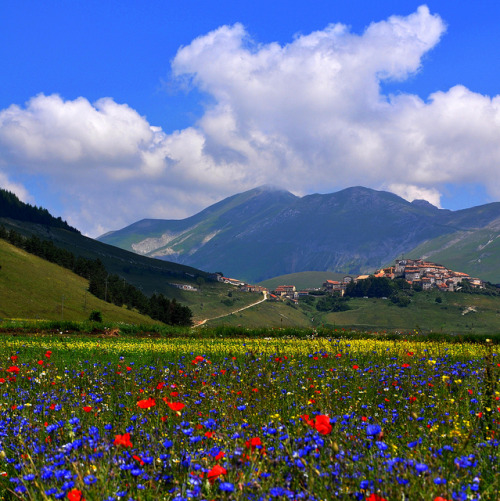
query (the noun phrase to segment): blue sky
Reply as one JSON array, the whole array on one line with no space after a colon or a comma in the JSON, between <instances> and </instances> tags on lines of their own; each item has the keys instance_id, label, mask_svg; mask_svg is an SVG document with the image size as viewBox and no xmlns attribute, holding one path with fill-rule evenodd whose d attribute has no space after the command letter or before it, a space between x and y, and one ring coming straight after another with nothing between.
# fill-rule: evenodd
<instances>
[{"instance_id":1,"label":"blue sky","mask_svg":"<svg viewBox=\"0 0 500 501\"><path fill-rule=\"evenodd\" d=\"M3 0L0 7L0 184L29 202L44 206L93 237L145 217L182 218L224 197L263 184L279 185L299 195L316 192L332 192L355 184L392 191L410 200L421 197L445 208L457 209L500 200L500 103L496 97L500 92L500 3L491 0L479 2L348 1L283 2L171 1L59 1L35 2Z\"/></svg>"}]
</instances>

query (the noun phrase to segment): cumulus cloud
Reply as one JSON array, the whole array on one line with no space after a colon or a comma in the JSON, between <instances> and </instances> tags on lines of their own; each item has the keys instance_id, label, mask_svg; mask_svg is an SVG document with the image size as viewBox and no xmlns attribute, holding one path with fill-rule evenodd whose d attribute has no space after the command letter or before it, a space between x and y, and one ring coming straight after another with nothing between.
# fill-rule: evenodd
<instances>
[{"instance_id":1,"label":"cumulus cloud","mask_svg":"<svg viewBox=\"0 0 500 501\"><path fill-rule=\"evenodd\" d=\"M425 100L409 94L385 95L381 87L384 81L402 81L419 72L424 56L438 43L446 28L442 19L423 6L407 17L397 16L370 25L360 35L341 24L330 24L323 30L296 36L288 44L260 43L252 39L242 25L224 26L197 38L178 51L172 62L173 77L211 96L202 117L190 127L170 133L152 125L135 110L108 97L91 104L84 96L70 102L57 95L33 97L24 107L13 105L0 112L0 166L10 179L16 179L16 173L43 175L53 182L54 191L65 192L68 222L91 234L118 228L142 217L184 217L225 196L263 184L279 185L299 194L333 191L356 184L393 191L408 199L423 198L439 206L441 187L448 183L483 183L493 197L500 197L500 181L494 175L500 159L500 97L482 96L460 85L431 95Z\"/></svg>"}]
</instances>

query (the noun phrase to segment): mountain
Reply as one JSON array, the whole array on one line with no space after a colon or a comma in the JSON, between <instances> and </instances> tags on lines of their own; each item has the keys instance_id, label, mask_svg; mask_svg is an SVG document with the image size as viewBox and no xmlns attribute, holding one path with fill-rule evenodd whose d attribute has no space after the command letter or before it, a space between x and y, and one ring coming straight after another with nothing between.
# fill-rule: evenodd
<instances>
[{"instance_id":1,"label":"mountain","mask_svg":"<svg viewBox=\"0 0 500 501\"><path fill-rule=\"evenodd\" d=\"M164 259L210 271L221 271L226 275L256 282L280 275L305 271L331 271L349 274L368 272L387 264L403 254L413 253L423 244L462 233L483 238L478 232L488 227L494 237L500 214L500 202L457 211L440 209L425 201L417 200L411 203L392 193L360 187L354 187L330 194L317 194L298 197L286 191L264 186L227 198L191 217L181 220L164 220L144 219L122 229L99 237L100 241L147 256ZM500 250L492 253L486 270L476 263L472 265L475 254L469 259L471 267L461 266L460 271L474 270L474 276L500 282ZM448 260L442 262L452 268Z\"/></svg>"}]
</instances>

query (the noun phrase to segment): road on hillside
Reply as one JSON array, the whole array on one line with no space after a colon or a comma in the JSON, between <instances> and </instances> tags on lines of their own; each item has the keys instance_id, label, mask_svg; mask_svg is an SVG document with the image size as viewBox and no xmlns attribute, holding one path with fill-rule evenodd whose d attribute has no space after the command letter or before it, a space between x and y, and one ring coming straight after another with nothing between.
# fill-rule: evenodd
<instances>
[{"instance_id":1,"label":"road on hillside","mask_svg":"<svg viewBox=\"0 0 500 501\"><path fill-rule=\"evenodd\" d=\"M192 327L198 327L205 324L206 322L217 319L225 317L242 311L262 303L262 302L266 301L267 297L267 292L263 292L264 298L256 302L228 313L211 318L205 319L199 322L195 325Z\"/></svg>"}]
</instances>

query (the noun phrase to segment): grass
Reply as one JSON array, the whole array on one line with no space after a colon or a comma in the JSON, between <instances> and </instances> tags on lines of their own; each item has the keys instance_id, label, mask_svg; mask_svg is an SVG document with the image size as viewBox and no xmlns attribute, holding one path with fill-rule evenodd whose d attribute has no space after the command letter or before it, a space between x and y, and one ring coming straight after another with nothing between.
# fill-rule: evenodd
<instances>
[{"instance_id":1,"label":"grass","mask_svg":"<svg viewBox=\"0 0 500 501\"><path fill-rule=\"evenodd\" d=\"M232 326L243 326L247 328L284 327L308 327L312 325L311 320L299 309L289 306L285 303L275 303L267 301L256 306L234 314L208 322L207 327L214 327L223 325Z\"/></svg>"},{"instance_id":2,"label":"grass","mask_svg":"<svg viewBox=\"0 0 500 501\"><path fill-rule=\"evenodd\" d=\"M206 282L198 292L184 292L180 301L191 308L193 315L195 321L216 317L220 315L229 314L234 311L250 304L255 303L263 298L261 294L244 292L233 286L216 282Z\"/></svg>"},{"instance_id":3,"label":"grass","mask_svg":"<svg viewBox=\"0 0 500 501\"><path fill-rule=\"evenodd\" d=\"M3 459L0 475L0 494L6 499L50 500L55 499L114 499L167 500L340 499L377 501L430 499L496 501L500 489L498 403L498 345L415 341L404 335L398 341L374 339L359 340L336 337L317 339L157 339L76 337L56 334L4 336L0 345L2 400L0 404L0 454Z\"/></svg>"},{"instance_id":4,"label":"grass","mask_svg":"<svg viewBox=\"0 0 500 501\"><path fill-rule=\"evenodd\" d=\"M82 321L88 318L92 309L101 311L104 320L110 322L119 322L143 324L154 324L158 323L148 317L133 311L113 305L98 299L87 292L88 281L63 268L28 253L0 239L0 318L14 318Z\"/></svg>"}]
</instances>

